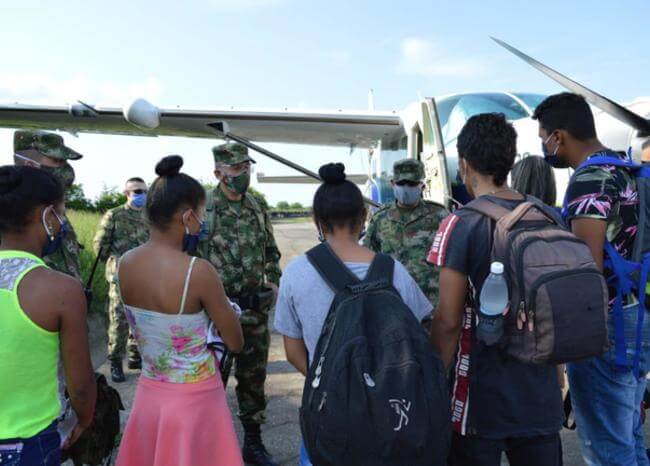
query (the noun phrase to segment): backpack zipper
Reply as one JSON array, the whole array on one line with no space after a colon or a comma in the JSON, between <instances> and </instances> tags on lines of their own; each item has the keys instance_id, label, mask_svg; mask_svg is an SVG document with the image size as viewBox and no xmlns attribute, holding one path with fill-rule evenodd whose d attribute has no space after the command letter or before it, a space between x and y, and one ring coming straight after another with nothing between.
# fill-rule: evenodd
<instances>
[{"instance_id":1,"label":"backpack zipper","mask_svg":"<svg viewBox=\"0 0 650 466\"><path fill-rule=\"evenodd\" d=\"M561 241L568 241L584 245L584 242L576 238L568 236L558 236L560 235L542 239L538 237L529 238L523 241L517 249L516 254L518 264L518 274L517 281L519 290L523 290L525 285L524 272L524 265L523 267L525 249L534 243L541 241L547 243L551 243ZM521 295L520 310L526 307L526 297Z\"/></svg>"},{"instance_id":2,"label":"backpack zipper","mask_svg":"<svg viewBox=\"0 0 650 466\"><path fill-rule=\"evenodd\" d=\"M561 271L551 273L541 277L534 281L530 288L529 297L529 315L534 317L536 310L534 306L539 288L547 282L566 276L584 274L591 274L601 276L603 275L596 269L583 267L583 268Z\"/></svg>"}]
</instances>

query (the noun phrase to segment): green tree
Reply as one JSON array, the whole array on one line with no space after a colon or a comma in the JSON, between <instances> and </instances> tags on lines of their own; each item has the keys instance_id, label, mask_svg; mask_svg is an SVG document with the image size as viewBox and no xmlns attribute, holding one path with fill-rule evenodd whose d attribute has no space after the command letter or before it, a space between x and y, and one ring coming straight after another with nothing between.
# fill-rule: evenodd
<instances>
[{"instance_id":1,"label":"green tree","mask_svg":"<svg viewBox=\"0 0 650 466\"><path fill-rule=\"evenodd\" d=\"M278 210L288 210L290 209L290 205L288 202L284 201L281 201L277 203L276 208Z\"/></svg>"},{"instance_id":2,"label":"green tree","mask_svg":"<svg viewBox=\"0 0 650 466\"><path fill-rule=\"evenodd\" d=\"M248 192L250 194L254 197L263 209L268 211L269 209L269 205L264 194L257 190L251 187L249 187Z\"/></svg>"},{"instance_id":3,"label":"green tree","mask_svg":"<svg viewBox=\"0 0 650 466\"><path fill-rule=\"evenodd\" d=\"M71 210L91 212L95 210L95 208L91 200L86 197L83 189L83 185L79 184L73 184L66 192L66 207Z\"/></svg>"},{"instance_id":4,"label":"green tree","mask_svg":"<svg viewBox=\"0 0 650 466\"><path fill-rule=\"evenodd\" d=\"M293 210L303 210L304 208L304 207L301 203L297 202L290 204L290 209Z\"/></svg>"},{"instance_id":5,"label":"green tree","mask_svg":"<svg viewBox=\"0 0 650 466\"><path fill-rule=\"evenodd\" d=\"M125 203L127 199L123 193L118 191L116 187L109 188L105 186L104 187L98 198L95 203L95 209L99 212L105 212L110 209L117 207Z\"/></svg>"}]
</instances>

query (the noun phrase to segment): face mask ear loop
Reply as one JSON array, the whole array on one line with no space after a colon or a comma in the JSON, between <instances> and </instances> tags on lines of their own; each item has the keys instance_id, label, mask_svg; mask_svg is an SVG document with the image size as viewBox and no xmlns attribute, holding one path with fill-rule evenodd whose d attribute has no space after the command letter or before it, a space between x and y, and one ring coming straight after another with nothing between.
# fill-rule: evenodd
<instances>
[{"instance_id":1,"label":"face mask ear loop","mask_svg":"<svg viewBox=\"0 0 650 466\"><path fill-rule=\"evenodd\" d=\"M321 224L317 224L318 234L319 232L318 239L321 243L324 242L325 242L325 238L323 234L322 229L320 225Z\"/></svg>"},{"instance_id":2,"label":"face mask ear loop","mask_svg":"<svg viewBox=\"0 0 650 466\"><path fill-rule=\"evenodd\" d=\"M53 241L55 238L54 232L52 227L47 225L46 221L46 217L48 212L48 210L52 209L53 211L53 206L50 206L45 209L44 210L42 216L42 223L48 237Z\"/></svg>"}]
</instances>

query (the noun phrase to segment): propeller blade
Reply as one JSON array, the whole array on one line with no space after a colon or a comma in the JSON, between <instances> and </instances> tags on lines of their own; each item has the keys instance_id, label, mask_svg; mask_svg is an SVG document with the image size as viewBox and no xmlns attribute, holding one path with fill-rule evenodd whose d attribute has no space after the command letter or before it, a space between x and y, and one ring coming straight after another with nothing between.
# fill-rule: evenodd
<instances>
[{"instance_id":1,"label":"propeller blade","mask_svg":"<svg viewBox=\"0 0 650 466\"><path fill-rule=\"evenodd\" d=\"M642 136L650 135L650 120L646 119L615 102L589 89L578 82L574 81L504 42L494 37L489 37L495 42L541 72L572 92L583 95L588 102L598 108L615 118L639 131Z\"/></svg>"}]
</instances>

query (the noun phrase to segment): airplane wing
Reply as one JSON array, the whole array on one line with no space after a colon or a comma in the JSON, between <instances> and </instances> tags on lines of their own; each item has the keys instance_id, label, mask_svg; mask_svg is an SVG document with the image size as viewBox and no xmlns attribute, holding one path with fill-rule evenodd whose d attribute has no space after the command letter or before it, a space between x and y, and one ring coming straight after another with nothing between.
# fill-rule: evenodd
<instances>
[{"instance_id":1,"label":"airplane wing","mask_svg":"<svg viewBox=\"0 0 650 466\"><path fill-rule=\"evenodd\" d=\"M252 141L265 142L290 143L367 148L372 146L383 137L401 130L401 120L397 112L359 111L279 111L222 109L206 110L160 109L142 99L138 99L125 108L94 107L82 102L69 106L45 106L18 104L0 105L0 127L13 128L26 128L67 131L74 134L86 132L91 133L145 136L176 136L206 138L216 138L215 132L207 124L218 122L227 122L231 133Z\"/></svg>"},{"instance_id":2,"label":"airplane wing","mask_svg":"<svg viewBox=\"0 0 650 466\"><path fill-rule=\"evenodd\" d=\"M259 183L272 184L318 184L321 182L313 177L305 176L267 176L262 173L257 173L257 180ZM352 174L346 175L346 179L356 184L365 184L368 180L368 176L361 174Z\"/></svg>"}]
</instances>

